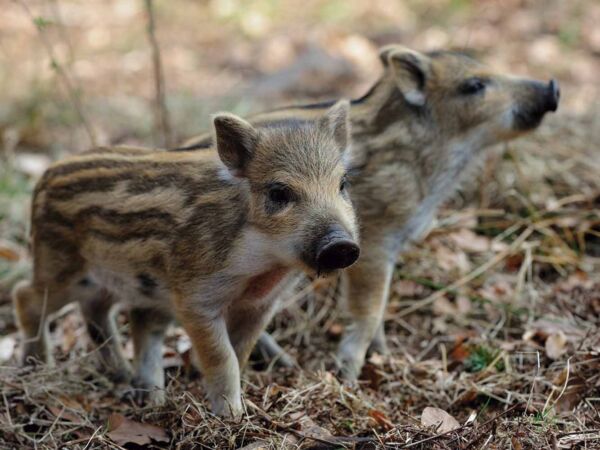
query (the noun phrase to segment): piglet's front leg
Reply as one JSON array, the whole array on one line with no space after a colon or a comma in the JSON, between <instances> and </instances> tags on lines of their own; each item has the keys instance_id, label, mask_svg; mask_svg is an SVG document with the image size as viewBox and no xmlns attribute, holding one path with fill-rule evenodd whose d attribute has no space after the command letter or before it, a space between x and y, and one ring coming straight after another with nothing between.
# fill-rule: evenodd
<instances>
[{"instance_id":1,"label":"piglet's front leg","mask_svg":"<svg viewBox=\"0 0 600 450\"><path fill-rule=\"evenodd\" d=\"M189 336L197 356L201 372L204 378L206 392L211 405L212 412L220 416L233 417L241 415L243 411L241 399L240 370L237 357L230 341L225 320L222 316L212 317L205 312L201 312L189 307L180 307L178 313L179 319Z\"/></svg>"}]
</instances>

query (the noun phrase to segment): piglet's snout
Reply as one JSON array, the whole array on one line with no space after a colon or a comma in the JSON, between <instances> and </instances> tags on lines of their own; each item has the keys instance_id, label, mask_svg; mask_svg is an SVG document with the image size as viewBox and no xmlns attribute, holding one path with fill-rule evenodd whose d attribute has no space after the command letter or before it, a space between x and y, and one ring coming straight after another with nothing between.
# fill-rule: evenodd
<instances>
[{"instance_id":1,"label":"piglet's snout","mask_svg":"<svg viewBox=\"0 0 600 450\"><path fill-rule=\"evenodd\" d=\"M546 101L546 106L547 110L553 112L557 110L560 98L560 90L558 82L552 78L548 84L547 88Z\"/></svg>"},{"instance_id":2,"label":"piglet's snout","mask_svg":"<svg viewBox=\"0 0 600 450\"><path fill-rule=\"evenodd\" d=\"M317 248L316 259L318 270L326 272L345 268L351 265L358 259L360 252L360 248L347 232L337 227L333 227L329 231L320 241Z\"/></svg>"}]
</instances>

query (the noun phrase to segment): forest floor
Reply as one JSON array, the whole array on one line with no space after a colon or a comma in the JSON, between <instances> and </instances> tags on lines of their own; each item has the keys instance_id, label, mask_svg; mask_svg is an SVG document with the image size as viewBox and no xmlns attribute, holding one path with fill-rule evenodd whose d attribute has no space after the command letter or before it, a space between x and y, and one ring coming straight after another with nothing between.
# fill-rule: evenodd
<instances>
[{"instance_id":1,"label":"forest floor","mask_svg":"<svg viewBox=\"0 0 600 450\"><path fill-rule=\"evenodd\" d=\"M51 323L57 365L53 368L17 368L18 336L9 297L11 285L31 271L27 248L27 211L32 185L49 162L61 155L89 147L88 135L62 90L32 23L16 1L0 15L0 134L2 138L0 188L0 448L100 448L311 449L364 448L459 449L600 448L600 79L600 5L592 1L554 2L434 2L426 8L422 2L368 2L291 1L280 10L263 1L253 8L234 1L188 2L177 0L172 9L159 1L157 12L158 39L162 47L174 143L206 129L209 113L224 108L241 114L288 102L361 94L378 75L377 46L394 41L419 48L469 45L481 51L484 60L497 69L560 80L564 100L558 113L548 118L535 133L491 151L482 172L444 207L427 238L399 256L385 322L390 355L371 355L357 384L343 384L334 374L333 356L346 322L343 300L336 297L336 280L318 280L301 291L269 328L278 341L299 364L291 370L258 359L242 376L246 414L233 422L210 415L204 398L200 377L191 371L189 340L177 326L170 330L164 351L168 385L165 405L140 407L122 398L123 386L114 386L97 369L95 356L76 307L66 307ZM44 28L66 70L80 83L83 109L101 143L152 143L158 139L153 135L152 76L144 35L144 13L137 2L65 2L32 2L35 17L53 17ZM122 333L129 335L125 316L119 316ZM227 9L230 2L238 6L239 14ZM131 357L131 344L127 340L124 352Z\"/></svg>"}]
</instances>

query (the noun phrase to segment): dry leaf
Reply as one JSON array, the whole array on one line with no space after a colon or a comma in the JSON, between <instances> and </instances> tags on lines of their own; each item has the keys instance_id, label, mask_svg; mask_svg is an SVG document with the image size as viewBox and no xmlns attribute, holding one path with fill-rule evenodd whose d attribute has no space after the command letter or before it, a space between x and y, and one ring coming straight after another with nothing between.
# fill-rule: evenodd
<instances>
[{"instance_id":1,"label":"dry leaf","mask_svg":"<svg viewBox=\"0 0 600 450\"><path fill-rule=\"evenodd\" d=\"M434 318L432 322L432 332L435 334L447 334L448 330L447 316L440 316L435 318Z\"/></svg>"},{"instance_id":2,"label":"dry leaf","mask_svg":"<svg viewBox=\"0 0 600 450\"><path fill-rule=\"evenodd\" d=\"M516 253L511 255L510 255L505 258L504 263L505 267L508 272L517 272L521 267L524 261L524 257L523 253Z\"/></svg>"},{"instance_id":3,"label":"dry leaf","mask_svg":"<svg viewBox=\"0 0 600 450\"><path fill-rule=\"evenodd\" d=\"M452 250L447 247L441 245L436 248L435 255L437 265L443 270L450 272L456 270L460 273L466 273L471 269L471 265L465 253L461 250Z\"/></svg>"},{"instance_id":4,"label":"dry leaf","mask_svg":"<svg viewBox=\"0 0 600 450\"><path fill-rule=\"evenodd\" d=\"M297 423L298 428L306 435L308 436L327 440L335 438L328 430L318 425L308 416L303 416Z\"/></svg>"},{"instance_id":5,"label":"dry leaf","mask_svg":"<svg viewBox=\"0 0 600 450\"><path fill-rule=\"evenodd\" d=\"M252 443L238 449L239 450L268 450L269 446L269 445L264 442L257 441Z\"/></svg>"},{"instance_id":6,"label":"dry leaf","mask_svg":"<svg viewBox=\"0 0 600 450\"><path fill-rule=\"evenodd\" d=\"M393 289L394 293L395 293L401 297L415 298L423 295L425 291L425 287L423 285L419 284L414 281L410 280L400 280L394 284Z\"/></svg>"},{"instance_id":7,"label":"dry leaf","mask_svg":"<svg viewBox=\"0 0 600 450\"><path fill-rule=\"evenodd\" d=\"M467 252L474 253L481 253L489 250L491 246L489 238L479 235L468 229L462 229L458 231L450 234L449 236L459 248Z\"/></svg>"},{"instance_id":8,"label":"dry leaf","mask_svg":"<svg viewBox=\"0 0 600 450\"><path fill-rule=\"evenodd\" d=\"M477 291L481 296L491 301L498 302L508 299L514 298L514 283L510 277L495 276L490 280L481 288Z\"/></svg>"},{"instance_id":9,"label":"dry leaf","mask_svg":"<svg viewBox=\"0 0 600 450\"><path fill-rule=\"evenodd\" d=\"M516 450L522 450L523 448L523 447L520 442L515 435L511 439L511 443L513 448Z\"/></svg>"},{"instance_id":10,"label":"dry leaf","mask_svg":"<svg viewBox=\"0 0 600 450\"><path fill-rule=\"evenodd\" d=\"M425 427L435 427L437 433L445 433L456 429L460 427L460 425L457 420L445 411L441 409L433 407L426 407L423 411L421 418L421 424Z\"/></svg>"},{"instance_id":11,"label":"dry leaf","mask_svg":"<svg viewBox=\"0 0 600 450\"><path fill-rule=\"evenodd\" d=\"M20 256L18 252L14 247L14 246L4 241L0 242L0 259L4 259L8 261L15 262L19 260Z\"/></svg>"},{"instance_id":12,"label":"dry leaf","mask_svg":"<svg viewBox=\"0 0 600 450\"><path fill-rule=\"evenodd\" d=\"M139 445L149 445L152 441L165 443L169 442L169 438L165 430L157 426L142 423L131 420L120 414L112 413L108 420L108 431L107 436L117 444L122 445L129 443L133 443Z\"/></svg>"},{"instance_id":13,"label":"dry leaf","mask_svg":"<svg viewBox=\"0 0 600 450\"><path fill-rule=\"evenodd\" d=\"M390 430L394 428L394 426L390 419L382 412L374 409L370 409L368 413L369 417L370 417L380 426L386 430Z\"/></svg>"},{"instance_id":14,"label":"dry leaf","mask_svg":"<svg viewBox=\"0 0 600 450\"><path fill-rule=\"evenodd\" d=\"M559 358L566 353L567 349L566 350L567 339L565 335L562 331L557 331L559 332L553 334L548 337L545 343L545 348L547 356L551 359L555 360Z\"/></svg>"},{"instance_id":15,"label":"dry leaf","mask_svg":"<svg viewBox=\"0 0 600 450\"><path fill-rule=\"evenodd\" d=\"M456 305L459 313L464 315L470 312L472 308L472 303L470 299L466 296L464 295L459 295L456 299Z\"/></svg>"},{"instance_id":16,"label":"dry leaf","mask_svg":"<svg viewBox=\"0 0 600 450\"><path fill-rule=\"evenodd\" d=\"M48 410L57 418L65 419L71 422L77 423L81 423L83 422L82 418L71 411L63 407L52 406L48 406Z\"/></svg>"},{"instance_id":17,"label":"dry leaf","mask_svg":"<svg viewBox=\"0 0 600 450\"><path fill-rule=\"evenodd\" d=\"M457 313L457 307L445 296L437 298L434 302L432 307L434 314L439 315L455 316Z\"/></svg>"},{"instance_id":18,"label":"dry leaf","mask_svg":"<svg viewBox=\"0 0 600 450\"><path fill-rule=\"evenodd\" d=\"M383 376L376 366L370 363L366 363L363 367L361 371L360 378L362 380L368 381L370 389L378 390L382 381L383 381Z\"/></svg>"},{"instance_id":19,"label":"dry leaf","mask_svg":"<svg viewBox=\"0 0 600 450\"><path fill-rule=\"evenodd\" d=\"M4 337L0 337L0 362L5 362L11 359L14 353L16 346L16 341L15 336L9 335Z\"/></svg>"},{"instance_id":20,"label":"dry leaf","mask_svg":"<svg viewBox=\"0 0 600 450\"><path fill-rule=\"evenodd\" d=\"M463 343L459 343L461 344L456 345L450 353L450 359L454 361L462 362L463 361L470 356L471 352L468 346Z\"/></svg>"},{"instance_id":21,"label":"dry leaf","mask_svg":"<svg viewBox=\"0 0 600 450\"><path fill-rule=\"evenodd\" d=\"M555 400L555 407L558 412L564 413L573 411L586 395L587 388L587 384L586 380L577 374L573 373L569 374L568 379L566 367L553 381L554 386L557 391L563 394ZM565 383L568 383L565 389Z\"/></svg>"}]
</instances>

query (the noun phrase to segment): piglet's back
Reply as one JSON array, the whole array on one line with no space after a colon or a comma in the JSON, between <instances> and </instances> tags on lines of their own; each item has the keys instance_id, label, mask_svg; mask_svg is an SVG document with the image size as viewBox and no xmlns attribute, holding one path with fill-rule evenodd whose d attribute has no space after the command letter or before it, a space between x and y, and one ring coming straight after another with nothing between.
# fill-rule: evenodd
<instances>
[{"instance_id":1,"label":"piglet's back","mask_svg":"<svg viewBox=\"0 0 600 450\"><path fill-rule=\"evenodd\" d=\"M219 224L240 222L229 220L228 215L243 215L243 209L235 207L239 199L239 191L232 180L221 176L222 165L214 153L189 152L171 153L147 149L125 147L101 148L68 158L50 167L36 186L32 211L32 232L34 244L41 241L67 252L71 249L87 259L102 260L116 260L121 256L128 260L149 261L165 270L169 264L168 255L179 240L212 259L223 245L215 245L216 232L234 234L232 230L219 229Z\"/></svg>"}]
</instances>

